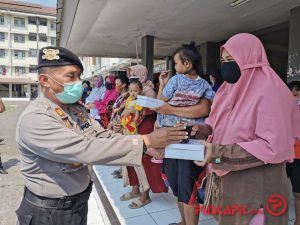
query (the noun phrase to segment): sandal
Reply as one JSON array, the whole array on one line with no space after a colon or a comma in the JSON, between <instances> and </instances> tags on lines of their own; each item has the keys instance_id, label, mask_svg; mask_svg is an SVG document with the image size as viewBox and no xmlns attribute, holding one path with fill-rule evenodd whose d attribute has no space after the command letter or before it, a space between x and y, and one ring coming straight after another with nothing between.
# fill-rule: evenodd
<instances>
[{"instance_id":1,"label":"sandal","mask_svg":"<svg viewBox=\"0 0 300 225\"><path fill-rule=\"evenodd\" d=\"M117 174L112 177L115 179L122 179L123 178L122 174Z\"/></svg>"},{"instance_id":2,"label":"sandal","mask_svg":"<svg viewBox=\"0 0 300 225\"><path fill-rule=\"evenodd\" d=\"M139 199L134 200L128 207L131 209L137 209L143 207L148 204L152 202L153 201L149 198L150 199L147 199L144 203Z\"/></svg>"},{"instance_id":3,"label":"sandal","mask_svg":"<svg viewBox=\"0 0 300 225\"><path fill-rule=\"evenodd\" d=\"M121 202L122 201L126 201L130 200L134 198L137 198L141 196L141 194L136 195L132 195L131 192L129 192L124 194L120 197Z\"/></svg>"},{"instance_id":4,"label":"sandal","mask_svg":"<svg viewBox=\"0 0 300 225\"><path fill-rule=\"evenodd\" d=\"M121 171L120 170L116 170L112 172L111 175L116 175L121 173Z\"/></svg>"}]
</instances>

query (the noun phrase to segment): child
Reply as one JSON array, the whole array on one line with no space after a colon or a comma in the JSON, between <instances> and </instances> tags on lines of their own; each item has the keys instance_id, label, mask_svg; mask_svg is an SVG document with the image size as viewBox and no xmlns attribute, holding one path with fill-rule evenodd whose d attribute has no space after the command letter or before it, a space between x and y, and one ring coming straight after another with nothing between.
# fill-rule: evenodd
<instances>
[{"instance_id":1,"label":"child","mask_svg":"<svg viewBox=\"0 0 300 225\"><path fill-rule=\"evenodd\" d=\"M143 90L143 87L141 82L137 80L135 80L130 82L129 89L129 95L130 95L127 99L125 103L125 109L121 115L121 123L123 127L124 134L131 135L138 134L138 126L142 121L142 110L143 110L142 106L137 105L137 95L141 94ZM142 192L146 191L150 188L145 171L143 166L139 166L141 167L134 167L139 183L141 193ZM133 205L129 205L129 208L138 208L151 202L151 199L147 199L145 203L143 203L139 200L136 204L137 206ZM124 174L128 173L126 168L122 168L122 173ZM128 114L129 109L134 109L134 113L130 113ZM128 184L125 180L124 182L124 186L127 186Z\"/></svg>"},{"instance_id":2,"label":"child","mask_svg":"<svg viewBox=\"0 0 300 225\"><path fill-rule=\"evenodd\" d=\"M142 107L136 104L137 96L141 94L143 90L142 84L140 81L136 80L136 81L131 82L129 86L129 92L130 96L128 98L125 103L125 112L124 110L121 116L121 123L122 125L125 129L125 134L137 134L138 132L137 128L142 119L142 115L141 113L143 109ZM134 109L135 113L126 114L126 109L128 109L130 108ZM120 110L121 109L117 109L116 111Z\"/></svg>"},{"instance_id":3,"label":"child","mask_svg":"<svg viewBox=\"0 0 300 225\"><path fill-rule=\"evenodd\" d=\"M169 80L169 72L164 72L159 76L160 83L158 95L158 99L162 100L173 106L182 107L192 106L198 104L201 98L205 98L211 101L214 97L214 92L208 82L201 78L202 71L200 71L201 63L201 57L193 42L188 45L183 45L181 48L177 49L174 55L175 67L177 74ZM197 167L192 160L169 159L165 157L164 162L164 169L169 183L174 195L177 197L183 224L198 224L198 217L195 213L196 207L196 186L197 180L200 184L205 172L204 167ZM166 115L158 114L157 122L159 127L173 126L183 118L173 115ZM204 118L185 118L194 123L204 123Z\"/></svg>"},{"instance_id":4,"label":"child","mask_svg":"<svg viewBox=\"0 0 300 225\"><path fill-rule=\"evenodd\" d=\"M296 225L300 224L300 140L296 140L296 142L294 146L295 152L295 157L293 162L291 163L287 163L286 166L287 174L291 181L292 186L292 190L294 194L295 202L295 225ZM300 108L300 81L294 81L289 84L289 87L293 95L294 95L298 105L299 105Z\"/></svg>"}]
</instances>

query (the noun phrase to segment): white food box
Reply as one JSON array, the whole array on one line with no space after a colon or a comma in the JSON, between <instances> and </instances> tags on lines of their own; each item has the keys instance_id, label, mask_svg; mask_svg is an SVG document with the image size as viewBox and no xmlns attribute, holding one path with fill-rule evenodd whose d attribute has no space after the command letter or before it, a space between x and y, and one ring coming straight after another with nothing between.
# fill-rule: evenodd
<instances>
[{"instance_id":1,"label":"white food box","mask_svg":"<svg viewBox=\"0 0 300 225\"><path fill-rule=\"evenodd\" d=\"M138 105L148 108L156 108L161 106L165 104L165 102L161 100L157 99L144 96L142 96L138 95L137 98L137 105Z\"/></svg>"},{"instance_id":2,"label":"white food box","mask_svg":"<svg viewBox=\"0 0 300 225\"><path fill-rule=\"evenodd\" d=\"M201 144L199 140L195 140L191 139L190 138L189 143L185 144L172 144L167 146L165 150L165 158L180 159L188 160L192 160L203 161L204 159L204 152L205 148L204 145Z\"/></svg>"}]
</instances>

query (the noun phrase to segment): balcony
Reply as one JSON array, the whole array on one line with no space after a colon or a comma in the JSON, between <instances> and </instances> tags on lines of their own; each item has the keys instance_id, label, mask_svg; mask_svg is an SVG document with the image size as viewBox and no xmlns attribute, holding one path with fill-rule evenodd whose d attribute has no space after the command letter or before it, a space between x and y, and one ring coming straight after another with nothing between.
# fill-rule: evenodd
<instances>
[{"instance_id":1,"label":"balcony","mask_svg":"<svg viewBox=\"0 0 300 225\"><path fill-rule=\"evenodd\" d=\"M31 33L37 33L37 26L32 24L28 24L28 32Z\"/></svg>"},{"instance_id":2,"label":"balcony","mask_svg":"<svg viewBox=\"0 0 300 225\"><path fill-rule=\"evenodd\" d=\"M7 39L4 40L6 41L0 41L0 48L4 49L8 49L9 48L9 44Z\"/></svg>"},{"instance_id":3,"label":"balcony","mask_svg":"<svg viewBox=\"0 0 300 225\"><path fill-rule=\"evenodd\" d=\"M0 58L0 65L5 65L6 67L9 63L9 59L7 55L5 58Z\"/></svg>"},{"instance_id":4,"label":"balcony","mask_svg":"<svg viewBox=\"0 0 300 225\"><path fill-rule=\"evenodd\" d=\"M42 33L47 34L48 32L48 27L46 26L39 26L39 33Z\"/></svg>"}]
</instances>

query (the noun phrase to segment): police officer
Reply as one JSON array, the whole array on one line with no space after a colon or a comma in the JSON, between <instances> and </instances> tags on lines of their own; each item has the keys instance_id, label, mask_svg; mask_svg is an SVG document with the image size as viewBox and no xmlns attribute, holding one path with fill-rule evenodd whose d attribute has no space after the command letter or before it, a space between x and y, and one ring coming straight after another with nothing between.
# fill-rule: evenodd
<instances>
[{"instance_id":1,"label":"police officer","mask_svg":"<svg viewBox=\"0 0 300 225\"><path fill-rule=\"evenodd\" d=\"M20 206L16 212L19 225L40 225L45 224L50 225L54 224L63 225L83 225L87 223L87 202L91 191L92 185L90 174L90 164L120 165L130 165L137 166L141 165L142 154L147 152L147 148L164 148L166 145L186 138L186 133L182 127L167 128L159 129L148 135L135 135L125 136L104 129L90 117L84 107L76 103L82 95L83 87L79 77L83 71L83 67L78 57L68 50L60 47L47 47L40 50L38 66L39 82L41 86L41 95L26 108L19 119L16 134L16 139L21 156L21 172L24 178L25 187L24 196Z\"/></svg>"}]
</instances>

